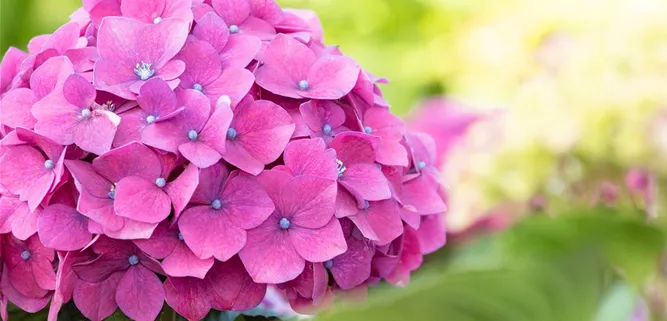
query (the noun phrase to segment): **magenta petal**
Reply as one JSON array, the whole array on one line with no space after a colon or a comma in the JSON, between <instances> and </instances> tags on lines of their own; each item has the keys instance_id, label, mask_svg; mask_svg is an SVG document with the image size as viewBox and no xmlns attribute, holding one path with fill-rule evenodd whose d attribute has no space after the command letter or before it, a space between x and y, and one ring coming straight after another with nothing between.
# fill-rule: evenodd
<instances>
[{"instance_id":1,"label":"magenta petal","mask_svg":"<svg viewBox=\"0 0 667 321\"><path fill-rule=\"evenodd\" d=\"M98 283L90 283L79 280L76 283L74 290L74 301L77 307L82 314L93 321L100 321L105 319L115 312L117 308L115 293L123 273L114 273L104 280Z\"/></svg>"},{"instance_id":2,"label":"magenta petal","mask_svg":"<svg viewBox=\"0 0 667 321\"><path fill-rule=\"evenodd\" d=\"M223 65L223 69L234 67L244 68L250 64L254 60L261 48L262 42L258 37L238 34L240 35L232 35L224 48L220 53L220 57Z\"/></svg>"},{"instance_id":3,"label":"magenta petal","mask_svg":"<svg viewBox=\"0 0 667 321\"><path fill-rule=\"evenodd\" d=\"M37 121L30 112L32 107L38 100L33 91L27 88L17 88L17 89L10 91L4 96L0 102L0 123L13 128L22 127L32 129Z\"/></svg>"},{"instance_id":4,"label":"magenta petal","mask_svg":"<svg viewBox=\"0 0 667 321\"><path fill-rule=\"evenodd\" d=\"M306 46L290 36L279 34L271 42L267 48L263 57L264 63L255 73L258 85L275 94L296 99L301 98L299 87L299 82L307 78L311 67L317 59L315 53Z\"/></svg>"},{"instance_id":5,"label":"magenta petal","mask_svg":"<svg viewBox=\"0 0 667 321\"><path fill-rule=\"evenodd\" d=\"M214 13L207 13L198 21L193 30L192 34L199 39L207 42L212 45L215 50L219 52L226 46L230 36L229 28L222 18Z\"/></svg>"},{"instance_id":6,"label":"magenta petal","mask_svg":"<svg viewBox=\"0 0 667 321\"><path fill-rule=\"evenodd\" d=\"M171 200L164 190L158 187L154 181L149 181L143 178L134 176L130 176L120 180L116 188L116 197L114 203L114 208L117 215L146 223L158 223L166 218L171 213Z\"/></svg>"},{"instance_id":7,"label":"magenta petal","mask_svg":"<svg viewBox=\"0 0 667 321\"><path fill-rule=\"evenodd\" d=\"M315 139L308 139L293 141L286 148L283 157L285 164L292 172L295 176L304 175L313 175L332 180L336 180L338 176L336 166L336 155L334 149L327 149L323 140L319 138Z\"/></svg>"},{"instance_id":8,"label":"magenta petal","mask_svg":"<svg viewBox=\"0 0 667 321\"><path fill-rule=\"evenodd\" d=\"M170 115L177 110L179 106L176 95L164 79L154 78L149 80L141 87L140 92L137 98L137 102L141 108L147 113L145 114L154 116L156 120L159 120L166 116Z\"/></svg>"},{"instance_id":9,"label":"magenta petal","mask_svg":"<svg viewBox=\"0 0 667 321\"><path fill-rule=\"evenodd\" d=\"M101 197L96 197L84 190L79 193L80 194L78 202L77 209L81 213L97 223L103 225L105 230L117 231L124 227L124 218L116 215L113 208L113 201L107 197L99 198Z\"/></svg>"},{"instance_id":10,"label":"magenta petal","mask_svg":"<svg viewBox=\"0 0 667 321\"><path fill-rule=\"evenodd\" d=\"M244 267L240 259L235 257L227 262L215 264L206 280L210 293L211 301L211 305L214 309L221 310L243 311L251 309L259 305L266 294L267 285L254 282Z\"/></svg>"},{"instance_id":11,"label":"magenta petal","mask_svg":"<svg viewBox=\"0 0 667 321\"><path fill-rule=\"evenodd\" d=\"M212 257L207 259L201 259L194 254L186 245L184 242L179 242L171 254L162 261L162 267L167 275L175 277L195 277L201 279L203 279L214 264L214 260Z\"/></svg>"},{"instance_id":12,"label":"magenta petal","mask_svg":"<svg viewBox=\"0 0 667 321\"><path fill-rule=\"evenodd\" d=\"M235 106L247 95L255 80L254 74L242 67L230 67L223 70L219 77L208 84L204 86L204 94L214 102L218 100L220 96L227 95L231 100L231 106Z\"/></svg>"},{"instance_id":13,"label":"magenta petal","mask_svg":"<svg viewBox=\"0 0 667 321\"><path fill-rule=\"evenodd\" d=\"M197 167L190 165L181 173L177 179L169 183L164 189L172 201L174 209L175 217L178 217L187 205L195 191L199 183L200 170Z\"/></svg>"},{"instance_id":14,"label":"magenta petal","mask_svg":"<svg viewBox=\"0 0 667 321\"><path fill-rule=\"evenodd\" d=\"M13 79L20 70L20 66L22 61L27 57L27 54L21 50L14 47L10 47L5 53L0 64L0 93L4 92L10 86Z\"/></svg>"},{"instance_id":15,"label":"magenta petal","mask_svg":"<svg viewBox=\"0 0 667 321\"><path fill-rule=\"evenodd\" d=\"M346 168L346 170L343 175L339 178L339 182L358 197L360 197L364 200L380 200L389 199L392 195L389 188L389 184L382 172L374 165L370 164L356 164Z\"/></svg>"},{"instance_id":16,"label":"magenta petal","mask_svg":"<svg viewBox=\"0 0 667 321\"><path fill-rule=\"evenodd\" d=\"M218 162L222 157L220 153L214 149L203 143L199 142L187 142L179 145L178 150L181 154L195 166L201 168L205 168L210 166Z\"/></svg>"},{"instance_id":17,"label":"magenta petal","mask_svg":"<svg viewBox=\"0 0 667 321\"><path fill-rule=\"evenodd\" d=\"M184 278L168 277L164 284L164 290L167 303L179 314L191 321L203 320L206 316L210 309L209 296L202 280L191 278Z\"/></svg>"},{"instance_id":18,"label":"magenta petal","mask_svg":"<svg viewBox=\"0 0 667 321\"><path fill-rule=\"evenodd\" d=\"M356 132L346 132L335 137L331 142L330 147L336 150L337 158L343 162L345 166L348 166L359 163L373 163L376 157L374 149L374 144L376 143L377 137L375 137Z\"/></svg>"},{"instance_id":19,"label":"magenta petal","mask_svg":"<svg viewBox=\"0 0 667 321\"><path fill-rule=\"evenodd\" d=\"M319 59L313 64L306 79L311 87L308 90L300 92L302 96L314 99L324 99L333 100L341 98L350 92L354 87L358 78L360 70L359 66L355 61L348 57L340 56L327 56Z\"/></svg>"},{"instance_id":20,"label":"magenta petal","mask_svg":"<svg viewBox=\"0 0 667 321\"><path fill-rule=\"evenodd\" d=\"M218 78L222 72L222 66L219 59L210 59L218 53L213 46L205 41L193 37L189 37L184 47L176 58L184 62L186 66L184 73L180 77L181 80L180 87L186 89L192 89L195 84L206 86Z\"/></svg>"},{"instance_id":21,"label":"magenta petal","mask_svg":"<svg viewBox=\"0 0 667 321\"><path fill-rule=\"evenodd\" d=\"M370 277L372 260L375 253L375 248L368 245L365 241L350 237L347 242L348 248L346 252L332 260L333 264L330 270L335 280L337 285L344 289L351 289L360 285Z\"/></svg>"},{"instance_id":22,"label":"magenta petal","mask_svg":"<svg viewBox=\"0 0 667 321\"><path fill-rule=\"evenodd\" d=\"M135 108L119 114L120 120L112 146L117 147L136 141L141 141L141 132L147 124L146 119L148 115L145 111L140 108Z\"/></svg>"},{"instance_id":23,"label":"magenta petal","mask_svg":"<svg viewBox=\"0 0 667 321\"><path fill-rule=\"evenodd\" d=\"M347 250L347 245L338 219L334 217L324 227L314 230L296 226L289 229L290 236L294 247L301 257L311 262L323 262L343 253Z\"/></svg>"},{"instance_id":24,"label":"magenta petal","mask_svg":"<svg viewBox=\"0 0 667 321\"><path fill-rule=\"evenodd\" d=\"M417 212L423 215L436 214L446 211L447 207L442 197L437 190L441 187L425 176L420 176L405 183L401 189L399 196L400 200L403 204L412 206L415 210Z\"/></svg>"},{"instance_id":25,"label":"magenta petal","mask_svg":"<svg viewBox=\"0 0 667 321\"><path fill-rule=\"evenodd\" d=\"M271 199L264 191L255 178L247 175L239 175L229 178L226 182L220 195L221 205L221 209L234 225L244 229L251 229L257 227L269 217L275 208Z\"/></svg>"},{"instance_id":26,"label":"magenta petal","mask_svg":"<svg viewBox=\"0 0 667 321\"><path fill-rule=\"evenodd\" d=\"M141 265L137 265L127 270L120 280L116 292L116 301L119 307L124 314L133 319L139 321L152 321L158 316L163 306L165 298L164 290L162 284L156 275L151 271Z\"/></svg>"},{"instance_id":27,"label":"magenta petal","mask_svg":"<svg viewBox=\"0 0 667 321\"><path fill-rule=\"evenodd\" d=\"M18 307L22 310L31 313L35 313L43 309L49 303L50 296L46 295L42 297L36 298L27 297L18 292L10 283L10 278L8 274L8 270L5 265L5 267L2 272L2 276L0 278L0 291L7 299Z\"/></svg>"},{"instance_id":28,"label":"magenta petal","mask_svg":"<svg viewBox=\"0 0 667 321\"><path fill-rule=\"evenodd\" d=\"M279 221L279 217L273 215L258 227L252 230L248 231L247 241L245 247L240 251L239 256L253 280L258 283L268 283L273 284L282 283L293 279L299 275L303 270L305 266L305 261L295 250L288 233L280 229Z\"/></svg>"},{"instance_id":29,"label":"magenta petal","mask_svg":"<svg viewBox=\"0 0 667 321\"><path fill-rule=\"evenodd\" d=\"M37 149L27 146L17 146L9 149L0 160L0 183L12 193L20 196L21 200L27 200L32 210L36 209L51 188L55 176L52 170L48 170L44 166L45 159Z\"/></svg>"},{"instance_id":30,"label":"magenta petal","mask_svg":"<svg viewBox=\"0 0 667 321\"><path fill-rule=\"evenodd\" d=\"M100 155L110 150L118 127L120 122L120 117L114 113L104 110L98 109L92 111L91 116L84 120L80 121L73 130L74 138L73 136L74 143L84 150L95 154Z\"/></svg>"},{"instance_id":31,"label":"magenta petal","mask_svg":"<svg viewBox=\"0 0 667 321\"><path fill-rule=\"evenodd\" d=\"M144 178L153 180L161 174L161 164L159 159L151 149L142 144L137 142L133 142L110 151L94 159L93 164L95 171L111 182L118 182L123 178L129 176L139 176Z\"/></svg>"},{"instance_id":32,"label":"magenta petal","mask_svg":"<svg viewBox=\"0 0 667 321\"><path fill-rule=\"evenodd\" d=\"M227 168L219 163L210 167L200 170L199 183L191 199L191 203L196 204L203 204L210 205L212 201L219 197L223 183L227 178L229 174Z\"/></svg>"},{"instance_id":33,"label":"magenta petal","mask_svg":"<svg viewBox=\"0 0 667 321\"><path fill-rule=\"evenodd\" d=\"M124 220L123 227L119 230L113 230L105 229L104 234L112 238L123 240L148 239L152 234L158 223L148 223L140 222L133 220L125 218Z\"/></svg>"},{"instance_id":34,"label":"magenta petal","mask_svg":"<svg viewBox=\"0 0 667 321\"><path fill-rule=\"evenodd\" d=\"M285 187L291 180L293 176L290 174L283 171L275 170L266 170L256 177L258 181L264 190L271 199L276 205L281 202L282 192Z\"/></svg>"},{"instance_id":35,"label":"magenta petal","mask_svg":"<svg viewBox=\"0 0 667 321\"><path fill-rule=\"evenodd\" d=\"M30 211L28 204L19 200L18 198L4 197L0 199L0 211L5 212L4 215L12 215L9 224L12 234L17 238L24 241L37 232L38 219L40 210L38 209L34 212Z\"/></svg>"},{"instance_id":36,"label":"magenta petal","mask_svg":"<svg viewBox=\"0 0 667 321\"><path fill-rule=\"evenodd\" d=\"M75 160L66 160L65 165L76 181L80 184L81 188L97 198L108 198L108 194L113 184L97 173L91 164L83 161Z\"/></svg>"},{"instance_id":37,"label":"magenta petal","mask_svg":"<svg viewBox=\"0 0 667 321\"><path fill-rule=\"evenodd\" d=\"M40 239L45 246L61 251L72 251L80 249L87 245L93 236L87 230L88 222L86 217L78 213L75 209L65 205L59 204L55 204L45 208L39 215L38 231Z\"/></svg>"},{"instance_id":38,"label":"magenta petal","mask_svg":"<svg viewBox=\"0 0 667 321\"><path fill-rule=\"evenodd\" d=\"M227 260L240 251L246 243L246 231L232 224L229 218L222 210L216 210L209 206L199 206L187 210L182 214L179 220L179 227L188 246L192 249L196 256L203 258L209 258L214 255L217 259L224 261Z\"/></svg>"},{"instance_id":39,"label":"magenta petal","mask_svg":"<svg viewBox=\"0 0 667 321\"><path fill-rule=\"evenodd\" d=\"M146 0L141 2L129 1L122 1L120 8L124 16L130 17L149 23L153 23L155 18L160 17L165 8L165 4L166 0Z\"/></svg>"},{"instance_id":40,"label":"magenta petal","mask_svg":"<svg viewBox=\"0 0 667 321\"><path fill-rule=\"evenodd\" d=\"M407 167L409 163L408 153L404 145L399 142L401 141L394 141L382 139L379 144L377 148L376 161L379 163L390 166L398 166Z\"/></svg>"},{"instance_id":41,"label":"magenta petal","mask_svg":"<svg viewBox=\"0 0 667 321\"><path fill-rule=\"evenodd\" d=\"M385 201L374 202L370 202L368 209L362 210L356 215L349 217L356 225L366 220L377 236L378 245L385 245L390 243L397 238L403 233L403 226L397 204L394 200L383 200Z\"/></svg>"},{"instance_id":42,"label":"magenta petal","mask_svg":"<svg viewBox=\"0 0 667 321\"><path fill-rule=\"evenodd\" d=\"M250 1L246 0L212 0L211 3L213 8L224 21L231 25L234 24L238 25L242 23L250 16L251 10Z\"/></svg>"},{"instance_id":43,"label":"magenta petal","mask_svg":"<svg viewBox=\"0 0 667 321\"><path fill-rule=\"evenodd\" d=\"M162 259L170 255L179 242L178 237L178 230L170 228L170 223L167 221L162 221L154 231L150 238L146 240L134 240L134 243L144 252L154 258L158 259Z\"/></svg>"},{"instance_id":44,"label":"magenta petal","mask_svg":"<svg viewBox=\"0 0 667 321\"><path fill-rule=\"evenodd\" d=\"M320 228L328 224L335 211L335 205L337 185L334 181L312 176L300 176L292 179L283 189L281 201L276 204L277 211L285 215L292 215L289 218L292 223L301 227L313 229Z\"/></svg>"},{"instance_id":45,"label":"magenta petal","mask_svg":"<svg viewBox=\"0 0 667 321\"><path fill-rule=\"evenodd\" d=\"M444 246L446 242L446 238L445 225L441 214L422 216L422 221L419 228L416 233L419 240L420 248L423 254L429 254L434 252Z\"/></svg>"},{"instance_id":46,"label":"magenta petal","mask_svg":"<svg viewBox=\"0 0 667 321\"><path fill-rule=\"evenodd\" d=\"M46 96L57 88L63 85L63 84L70 75L74 73L73 65L69 59L65 57L55 57L48 60L42 65L34 71L30 78L30 86L37 98L42 98Z\"/></svg>"}]
</instances>

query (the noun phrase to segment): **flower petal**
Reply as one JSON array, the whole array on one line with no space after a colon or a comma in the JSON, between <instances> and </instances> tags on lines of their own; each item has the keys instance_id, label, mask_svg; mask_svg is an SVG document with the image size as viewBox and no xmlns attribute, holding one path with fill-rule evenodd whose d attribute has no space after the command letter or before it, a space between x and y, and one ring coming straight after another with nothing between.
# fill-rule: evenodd
<instances>
[{"instance_id":1,"label":"flower petal","mask_svg":"<svg viewBox=\"0 0 667 321\"><path fill-rule=\"evenodd\" d=\"M315 230L306 228L296 227L289 229L290 236L294 247L301 257L311 262L324 262L333 258L343 253L347 250L347 245L338 219L334 217L323 227Z\"/></svg>"},{"instance_id":2,"label":"flower petal","mask_svg":"<svg viewBox=\"0 0 667 321\"><path fill-rule=\"evenodd\" d=\"M106 279L98 283L90 283L80 280L76 282L73 299L78 309L85 317L95 321L100 321L105 319L115 312L117 308L115 297L117 287L124 273L119 272L111 275Z\"/></svg>"},{"instance_id":3,"label":"flower petal","mask_svg":"<svg viewBox=\"0 0 667 321\"><path fill-rule=\"evenodd\" d=\"M154 181L149 181L143 178L134 176L129 176L120 180L116 188L116 197L114 203L114 209L117 215L146 223L158 223L165 219L171 213L171 200L165 191L157 186Z\"/></svg>"},{"instance_id":4,"label":"flower petal","mask_svg":"<svg viewBox=\"0 0 667 321\"><path fill-rule=\"evenodd\" d=\"M127 270L120 280L116 292L115 298L119 307L124 314L133 319L139 321L151 321L156 319L160 312L163 306L165 298L164 290L162 284L156 275L151 271L141 265L136 265Z\"/></svg>"},{"instance_id":5,"label":"flower petal","mask_svg":"<svg viewBox=\"0 0 667 321\"><path fill-rule=\"evenodd\" d=\"M82 249L90 242L92 235L88 230L88 221L86 217L78 213L74 208L61 204L55 204L47 207L40 213L38 223L38 232L41 242L46 246L61 251L72 251Z\"/></svg>"}]
</instances>

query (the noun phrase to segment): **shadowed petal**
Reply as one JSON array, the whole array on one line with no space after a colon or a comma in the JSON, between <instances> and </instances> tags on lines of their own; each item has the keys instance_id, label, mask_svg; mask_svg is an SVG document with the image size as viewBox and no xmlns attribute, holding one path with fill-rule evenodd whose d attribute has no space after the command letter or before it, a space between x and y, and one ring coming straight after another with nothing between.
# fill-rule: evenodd
<instances>
[{"instance_id":1,"label":"shadowed petal","mask_svg":"<svg viewBox=\"0 0 667 321\"><path fill-rule=\"evenodd\" d=\"M78 213L74 208L61 204L55 204L47 207L40 213L38 223L38 231L41 242L46 246L61 251L74 251L82 248L90 242L92 235L87 229L88 221L86 217Z\"/></svg>"},{"instance_id":2,"label":"shadowed petal","mask_svg":"<svg viewBox=\"0 0 667 321\"><path fill-rule=\"evenodd\" d=\"M165 298L164 290L162 284L156 275L146 268L140 265L137 265L127 270L120 280L116 292L116 301L119 307L124 314L133 319L139 321L152 321L158 316L163 306Z\"/></svg>"},{"instance_id":3,"label":"shadowed petal","mask_svg":"<svg viewBox=\"0 0 667 321\"><path fill-rule=\"evenodd\" d=\"M210 309L209 297L203 281L198 279L186 277L185 278L169 277L164 284L164 290L167 303L179 314L192 321L202 320L206 316Z\"/></svg>"},{"instance_id":4,"label":"shadowed petal","mask_svg":"<svg viewBox=\"0 0 667 321\"><path fill-rule=\"evenodd\" d=\"M201 279L203 279L214 263L214 259L212 257L207 259L201 259L194 254L186 245L184 242L179 242L170 255L163 260L161 265L167 275L175 277L195 277Z\"/></svg>"},{"instance_id":5,"label":"shadowed petal","mask_svg":"<svg viewBox=\"0 0 667 321\"><path fill-rule=\"evenodd\" d=\"M111 275L106 279L98 283L90 283L80 280L77 281L74 289L74 302L83 315L93 321L100 321L105 319L115 312L117 306L115 298L116 290L120 280L124 273L120 272Z\"/></svg>"}]
</instances>

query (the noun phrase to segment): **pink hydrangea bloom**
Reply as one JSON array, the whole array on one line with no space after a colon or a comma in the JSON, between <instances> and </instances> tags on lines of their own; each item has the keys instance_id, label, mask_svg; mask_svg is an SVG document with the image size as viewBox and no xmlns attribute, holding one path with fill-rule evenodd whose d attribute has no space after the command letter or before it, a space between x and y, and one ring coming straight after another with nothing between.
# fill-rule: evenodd
<instances>
[{"instance_id":1,"label":"pink hydrangea bloom","mask_svg":"<svg viewBox=\"0 0 667 321\"><path fill-rule=\"evenodd\" d=\"M48 319L55 321L62 307L72 301L86 318L96 321L110 317L117 309L136 321L155 320L165 302L188 320L201 320L211 309L241 311L256 307L275 308L263 300L268 290L290 305L289 312L316 313L329 306L336 296L363 299L368 288L384 280L403 286L421 264L423 255L439 250L446 241L442 215L446 208L445 193L439 183L441 141L428 136L431 126L418 126L421 132L407 132L405 123L392 114L379 86L387 81L369 74L339 48L325 44L322 27L314 11L281 8L272 0L83 0L83 6L52 34L34 37L25 52L10 48L0 65L0 318L11 303L28 312L38 312L50 302Z\"/></svg>"}]
</instances>

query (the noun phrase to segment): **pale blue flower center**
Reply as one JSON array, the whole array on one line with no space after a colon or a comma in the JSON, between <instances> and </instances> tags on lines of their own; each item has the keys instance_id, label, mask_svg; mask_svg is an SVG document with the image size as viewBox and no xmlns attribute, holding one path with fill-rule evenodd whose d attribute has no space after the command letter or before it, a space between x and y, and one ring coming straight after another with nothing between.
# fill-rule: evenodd
<instances>
[{"instance_id":1,"label":"pale blue flower center","mask_svg":"<svg viewBox=\"0 0 667 321\"><path fill-rule=\"evenodd\" d=\"M30 251L29 250L25 250L20 254L22 255L20 255L23 260L27 260L30 259L31 255Z\"/></svg>"},{"instance_id":2,"label":"pale blue flower center","mask_svg":"<svg viewBox=\"0 0 667 321\"><path fill-rule=\"evenodd\" d=\"M165 178L159 177L161 178L157 178L155 182L156 185L161 188L165 186L166 185L166 181Z\"/></svg>"},{"instance_id":3,"label":"pale blue flower center","mask_svg":"<svg viewBox=\"0 0 667 321\"><path fill-rule=\"evenodd\" d=\"M148 124L152 124L156 119L156 117L152 115L150 115L146 117L146 121Z\"/></svg>"},{"instance_id":4,"label":"pale blue flower center","mask_svg":"<svg viewBox=\"0 0 667 321\"><path fill-rule=\"evenodd\" d=\"M219 210L222 206L221 201L218 199L214 200L211 204L211 207L216 210Z\"/></svg>"},{"instance_id":5,"label":"pale blue flower center","mask_svg":"<svg viewBox=\"0 0 667 321\"><path fill-rule=\"evenodd\" d=\"M203 92L203 86L200 84L194 84L193 87L194 90L201 92Z\"/></svg>"},{"instance_id":6,"label":"pale blue flower center","mask_svg":"<svg viewBox=\"0 0 667 321\"><path fill-rule=\"evenodd\" d=\"M237 131L233 128L229 128L227 132L227 138L228 140L232 140L236 138L237 136Z\"/></svg>"},{"instance_id":7,"label":"pale blue flower center","mask_svg":"<svg viewBox=\"0 0 667 321\"><path fill-rule=\"evenodd\" d=\"M184 238L182 234L182 233L179 232L177 238L178 236L178 239L182 241L183 239L184 241Z\"/></svg>"},{"instance_id":8,"label":"pale blue flower center","mask_svg":"<svg viewBox=\"0 0 667 321\"><path fill-rule=\"evenodd\" d=\"M298 84L300 89L303 90L307 90L309 88L309 84L307 80L300 80Z\"/></svg>"},{"instance_id":9,"label":"pale blue flower center","mask_svg":"<svg viewBox=\"0 0 667 321\"><path fill-rule=\"evenodd\" d=\"M153 76L155 72L156 71L151 68L151 64L143 62L139 63L141 64L137 63L135 67L134 72L141 80L147 80Z\"/></svg>"},{"instance_id":10,"label":"pale blue flower center","mask_svg":"<svg viewBox=\"0 0 667 321\"><path fill-rule=\"evenodd\" d=\"M107 193L107 195L109 199L115 200L115 192L111 191Z\"/></svg>"},{"instance_id":11,"label":"pale blue flower center","mask_svg":"<svg viewBox=\"0 0 667 321\"><path fill-rule=\"evenodd\" d=\"M364 127L364 132L367 134L371 134L372 132L372 128L368 126Z\"/></svg>"},{"instance_id":12,"label":"pale blue flower center","mask_svg":"<svg viewBox=\"0 0 667 321\"><path fill-rule=\"evenodd\" d=\"M137 255L133 255L128 258L128 260L129 264L133 266L138 264L139 263L139 259Z\"/></svg>"},{"instance_id":13,"label":"pale blue flower center","mask_svg":"<svg viewBox=\"0 0 667 321\"><path fill-rule=\"evenodd\" d=\"M160 17L156 17L153 22L155 24L157 24L162 21L162 18Z\"/></svg>"},{"instance_id":14,"label":"pale blue flower center","mask_svg":"<svg viewBox=\"0 0 667 321\"><path fill-rule=\"evenodd\" d=\"M55 165L54 161L50 160L51 159L45 161L44 166L46 169L50 169L49 170L54 168L55 166Z\"/></svg>"},{"instance_id":15,"label":"pale blue flower center","mask_svg":"<svg viewBox=\"0 0 667 321\"><path fill-rule=\"evenodd\" d=\"M324 267L327 269L331 269L332 268L334 263L333 262L332 260L329 260L324 263Z\"/></svg>"},{"instance_id":16,"label":"pale blue flower center","mask_svg":"<svg viewBox=\"0 0 667 321\"><path fill-rule=\"evenodd\" d=\"M332 132L332 128L330 124L325 124L322 129L322 132L326 135L330 135Z\"/></svg>"},{"instance_id":17,"label":"pale blue flower center","mask_svg":"<svg viewBox=\"0 0 667 321\"><path fill-rule=\"evenodd\" d=\"M81 112L81 116L84 118L90 117L91 113L90 109L83 109Z\"/></svg>"},{"instance_id":18,"label":"pale blue flower center","mask_svg":"<svg viewBox=\"0 0 667 321\"><path fill-rule=\"evenodd\" d=\"M336 161L337 165L337 169L338 177L342 177L345 171L346 171L346 167L344 166L343 162L337 159Z\"/></svg>"},{"instance_id":19,"label":"pale blue flower center","mask_svg":"<svg viewBox=\"0 0 667 321\"><path fill-rule=\"evenodd\" d=\"M417 167L420 169L422 169L426 167L427 165L424 161L420 161L417 163Z\"/></svg>"},{"instance_id":20,"label":"pale blue flower center","mask_svg":"<svg viewBox=\"0 0 667 321\"><path fill-rule=\"evenodd\" d=\"M188 138L192 141L196 141L198 137L198 135L197 131L193 130L190 130L188 133Z\"/></svg>"},{"instance_id":21,"label":"pale blue flower center","mask_svg":"<svg viewBox=\"0 0 667 321\"><path fill-rule=\"evenodd\" d=\"M364 204L362 208L363 209L368 209L370 205L368 201L366 200L364 200Z\"/></svg>"},{"instance_id":22,"label":"pale blue flower center","mask_svg":"<svg viewBox=\"0 0 667 321\"><path fill-rule=\"evenodd\" d=\"M230 33L234 34L239 32L239 27L236 25L231 25L229 28Z\"/></svg>"},{"instance_id":23,"label":"pale blue flower center","mask_svg":"<svg viewBox=\"0 0 667 321\"><path fill-rule=\"evenodd\" d=\"M279 222L281 229L285 230L289 229L291 224L289 220L286 218L281 218L280 222Z\"/></svg>"}]
</instances>

